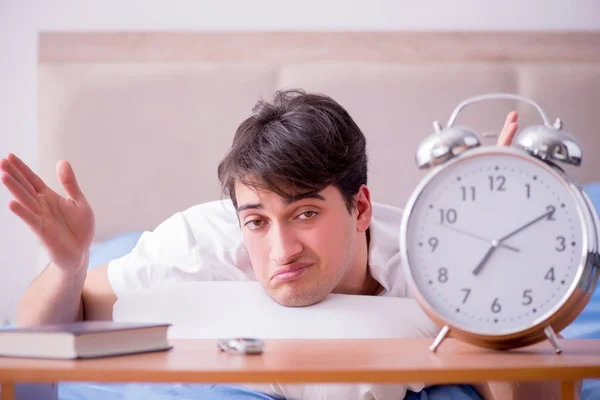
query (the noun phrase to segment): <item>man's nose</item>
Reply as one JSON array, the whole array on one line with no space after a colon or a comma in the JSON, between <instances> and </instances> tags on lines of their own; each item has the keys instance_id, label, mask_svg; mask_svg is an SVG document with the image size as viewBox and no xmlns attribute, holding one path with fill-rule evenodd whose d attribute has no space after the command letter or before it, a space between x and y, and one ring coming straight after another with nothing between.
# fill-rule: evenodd
<instances>
[{"instance_id":1,"label":"man's nose","mask_svg":"<svg viewBox=\"0 0 600 400\"><path fill-rule=\"evenodd\" d=\"M279 265L284 265L288 263L297 255L302 252L302 245L299 239L293 231L293 230L288 227L282 226L274 226L270 232L270 259L274 261Z\"/></svg>"}]
</instances>

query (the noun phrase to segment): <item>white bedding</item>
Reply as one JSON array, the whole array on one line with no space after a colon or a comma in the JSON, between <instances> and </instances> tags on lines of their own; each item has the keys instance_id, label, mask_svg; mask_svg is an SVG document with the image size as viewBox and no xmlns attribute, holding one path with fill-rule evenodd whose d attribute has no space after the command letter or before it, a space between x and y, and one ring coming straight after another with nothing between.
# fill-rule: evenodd
<instances>
[{"instance_id":1,"label":"white bedding","mask_svg":"<svg viewBox=\"0 0 600 400\"><path fill-rule=\"evenodd\" d=\"M439 330L424 313L414 299L332 294L322 302L311 307L291 308L278 305L265 294L258 282L192 282L136 292L118 299L114 307L113 318L118 321L169 322L174 325L169 332L169 338L213 338L243 336L252 336L262 338L393 338L434 337ZM380 400L403 399L407 389L419 392L424 384L394 385L355 384L281 385L275 383L270 385L245 385L268 394L297 399L375 399Z\"/></svg>"}]
</instances>

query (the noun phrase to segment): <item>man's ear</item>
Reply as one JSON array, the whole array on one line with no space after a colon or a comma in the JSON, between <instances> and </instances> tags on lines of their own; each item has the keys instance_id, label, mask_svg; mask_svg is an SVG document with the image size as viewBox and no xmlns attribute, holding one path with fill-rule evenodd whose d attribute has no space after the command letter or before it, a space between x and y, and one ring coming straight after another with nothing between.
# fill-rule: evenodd
<instances>
[{"instance_id":1,"label":"man's ear","mask_svg":"<svg viewBox=\"0 0 600 400\"><path fill-rule=\"evenodd\" d=\"M372 206L370 196L370 192L367 186L363 184L355 196L356 201L355 208L357 212L356 216L357 220L357 228L358 232L365 232L369 228L372 216Z\"/></svg>"}]
</instances>

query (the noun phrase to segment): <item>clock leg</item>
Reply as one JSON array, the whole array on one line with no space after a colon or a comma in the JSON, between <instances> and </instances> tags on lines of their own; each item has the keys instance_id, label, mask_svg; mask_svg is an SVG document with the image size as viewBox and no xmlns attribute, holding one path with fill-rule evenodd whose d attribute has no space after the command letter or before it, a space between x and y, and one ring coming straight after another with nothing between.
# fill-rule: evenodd
<instances>
[{"instance_id":1,"label":"clock leg","mask_svg":"<svg viewBox=\"0 0 600 400\"><path fill-rule=\"evenodd\" d=\"M552 345L555 350L556 353L559 354L563 351L562 350L559 344L557 335L554 331L551 326L547 326L544 330L544 332L549 341Z\"/></svg>"},{"instance_id":2,"label":"clock leg","mask_svg":"<svg viewBox=\"0 0 600 400\"><path fill-rule=\"evenodd\" d=\"M449 332L449 330L450 330L448 325L445 325L441 330L431 346L428 348L433 352L435 352L437 348L445 338Z\"/></svg>"}]
</instances>

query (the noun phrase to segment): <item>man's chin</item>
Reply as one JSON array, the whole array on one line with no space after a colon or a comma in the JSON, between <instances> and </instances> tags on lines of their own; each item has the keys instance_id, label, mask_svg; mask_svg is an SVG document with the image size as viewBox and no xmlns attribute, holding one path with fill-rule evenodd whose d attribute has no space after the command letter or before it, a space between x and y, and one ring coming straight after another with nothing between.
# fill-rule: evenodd
<instances>
[{"instance_id":1,"label":"man's chin","mask_svg":"<svg viewBox=\"0 0 600 400\"><path fill-rule=\"evenodd\" d=\"M273 292L269 293L270 297L276 302L281 305L287 307L304 307L313 305L318 303L324 300L327 296L327 294L314 293L300 292L296 290L278 290Z\"/></svg>"}]
</instances>

